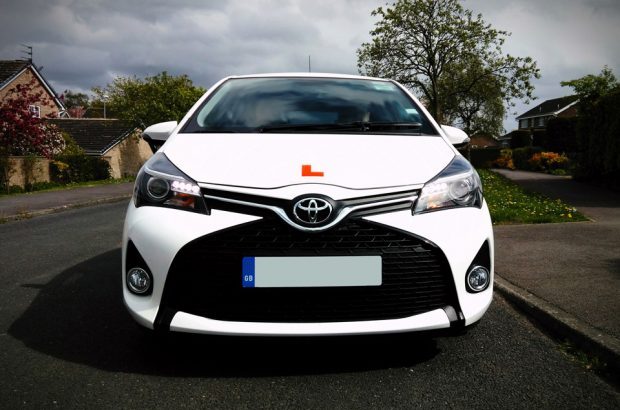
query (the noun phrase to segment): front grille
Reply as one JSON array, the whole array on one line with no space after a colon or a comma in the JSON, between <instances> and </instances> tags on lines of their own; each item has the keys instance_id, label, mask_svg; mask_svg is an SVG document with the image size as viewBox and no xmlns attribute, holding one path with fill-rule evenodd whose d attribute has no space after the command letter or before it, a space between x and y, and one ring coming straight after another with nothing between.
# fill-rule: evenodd
<instances>
[{"instance_id":1,"label":"front grille","mask_svg":"<svg viewBox=\"0 0 620 410\"><path fill-rule=\"evenodd\" d=\"M448 306L458 306L452 277L447 260L440 249L414 236L371 222L351 219L330 230L317 233L305 233L289 227L280 220L267 218L200 238L185 246L176 256L170 270L163 295L161 312L181 311L218 320L261 322L320 322L374 320L400 318ZM335 256L382 255L383 282L381 286L367 287L280 288L243 288L241 284L242 257L247 256Z\"/></svg>"}]
</instances>

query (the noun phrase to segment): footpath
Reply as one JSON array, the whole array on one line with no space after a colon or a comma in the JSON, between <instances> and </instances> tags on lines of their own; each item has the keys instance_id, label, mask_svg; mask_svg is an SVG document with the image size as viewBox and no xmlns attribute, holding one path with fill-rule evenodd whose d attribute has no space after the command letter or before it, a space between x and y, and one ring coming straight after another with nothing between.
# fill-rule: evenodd
<instances>
[{"instance_id":1,"label":"footpath","mask_svg":"<svg viewBox=\"0 0 620 410\"><path fill-rule=\"evenodd\" d=\"M23 194L0 197L0 221L8 221L28 218L41 215L58 212L69 209L125 200L131 197L133 189L133 182L125 183L101 185L90 187L82 187L71 189L52 191L35 192L27 194Z\"/></svg>"},{"instance_id":2,"label":"footpath","mask_svg":"<svg viewBox=\"0 0 620 410\"><path fill-rule=\"evenodd\" d=\"M561 199L589 218L588 222L524 225L502 225L494 227L495 239L495 253L496 290L558 337L566 340L582 350L599 357L608 367L608 371L619 374L620 366L620 193L574 181L570 178L523 171L495 170L528 190L540 193L554 199Z\"/></svg>"},{"instance_id":3,"label":"footpath","mask_svg":"<svg viewBox=\"0 0 620 410\"><path fill-rule=\"evenodd\" d=\"M496 276L495 289L515 305L544 326L548 331L589 353L597 356L607 364L609 371L620 374L620 194L574 181L569 178L521 171L494 170L529 190L541 193L549 197L561 199L591 219L587 222L526 225L503 225L494 227L495 237L495 266ZM0 221L9 221L102 203L126 200L132 195L133 182L37 193L0 197Z\"/></svg>"}]
</instances>

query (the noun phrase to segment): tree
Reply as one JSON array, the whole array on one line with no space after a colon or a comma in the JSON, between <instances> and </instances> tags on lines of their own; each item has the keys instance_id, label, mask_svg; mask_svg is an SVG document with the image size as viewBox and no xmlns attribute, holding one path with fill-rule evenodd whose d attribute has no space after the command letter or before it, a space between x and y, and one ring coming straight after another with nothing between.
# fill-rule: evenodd
<instances>
[{"instance_id":1,"label":"tree","mask_svg":"<svg viewBox=\"0 0 620 410\"><path fill-rule=\"evenodd\" d=\"M620 138L620 115L620 84L611 70L606 65L599 75L590 74L577 79L561 82L562 86L571 86L579 98L576 133L577 139L577 148L575 178L594 180L600 183L608 184L617 189L620 189Z\"/></svg>"},{"instance_id":2,"label":"tree","mask_svg":"<svg viewBox=\"0 0 620 410\"><path fill-rule=\"evenodd\" d=\"M84 93L77 92L73 92L69 90L65 90L63 94L60 97L68 111L70 117L75 118L82 118L88 109L90 105L90 99L88 95Z\"/></svg>"},{"instance_id":3,"label":"tree","mask_svg":"<svg viewBox=\"0 0 620 410\"><path fill-rule=\"evenodd\" d=\"M509 106L514 106L514 99L533 99L533 86L529 80L540 76L535 62L529 57L523 58L502 54L501 47L509 33L493 28L483 20L479 13L475 18L471 11L463 8L457 0L399 0L391 6L377 8L371 15L381 17L371 32L372 42L363 44L357 51L359 72L367 75L391 78L420 93L430 112L440 122L447 120L471 126L476 118L471 112L479 113L478 124L482 116L490 118L491 129L496 129L504 114L504 110L499 108L500 99Z\"/></svg>"},{"instance_id":4,"label":"tree","mask_svg":"<svg viewBox=\"0 0 620 410\"><path fill-rule=\"evenodd\" d=\"M581 103L580 105L585 106L595 101L620 85L612 71L608 66L604 66L599 75L590 74L580 78L568 81L562 81L559 85L573 88L574 92L579 96Z\"/></svg>"},{"instance_id":5,"label":"tree","mask_svg":"<svg viewBox=\"0 0 620 410\"><path fill-rule=\"evenodd\" d=\"M49 158L64 148L64 141L60 132L55 126L34 115L31 110L31 106L54 106L43 99L44 90L36 91L34 89L36 83L34 79L30 83L17 85L9 91L0 108L0 171L1 181L7 190L12 169L8 156L15 155L41 155Z\"/></svg>"},{"instance_id":6,"label":"tree","mask_svg":"<svg viewBox=\"0 0 620 410\"><path fill-rule=\"evenodd\" d=\"M86 93L74 92L70 90L65 90L61 97L66 108L83 107L88 107L89 103L89 97Z\"/></svg>"},{"instance_id":7,"label":"tree","mask_svg":"<svg viewBox=\"0 0 620 410\"><path fill-rule=\"evenodd\" d=\"M487 79L473 84L468 93L460 98L453 98L446 100L443 104L443 117L445 121L460 127L469 135L483 134L492 135L499 135L503 133L503 119L506 111L502 94L501 84L490 74ZM476 59L468 66L447 72L440 84L440 95L450 95L454 85L469 81L469 77L483 75L484 68L480 61Z\"/></svg>"},{"instance_id":8,"label":"tree","mask_svg":"<svg viewBox=\"0 0 620 410\"><path fill-rule=\"evenodd\" d=\"M118 77L104 88L98 87L92 88L97 98L93 105L102 105L105 100L108 115L123 119L128 119L145 126L160 122L174 120L179 121L197 100L204 94L205 88L194 86L188 75L172 76L165 71L154 76L147 77L143 80L135 77Z\"/></svg>"}]
</instances>

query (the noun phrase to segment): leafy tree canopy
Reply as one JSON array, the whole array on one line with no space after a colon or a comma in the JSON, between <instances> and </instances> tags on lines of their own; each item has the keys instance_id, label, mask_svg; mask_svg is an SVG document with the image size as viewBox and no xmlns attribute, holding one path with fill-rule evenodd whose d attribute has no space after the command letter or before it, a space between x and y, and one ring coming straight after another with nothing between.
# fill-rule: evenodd
<instances>
[{"instance_id":1,"label":"leafy tree canopy","mask_svg":"<svg viewBox=\"0 0 620 410\"><path fill-rule=\"evenodd\" d=\"M372 41L364 44L357 50L359 72L363 74L395 79L420 94L432 115L440 122L445 121L460 124L468 131L498 131L506 110L504 104L514 107L514 99L533 99L534 88L530 80L540 76L535 62L529 57L516 57L503 53L501 48L510 33L493 28L483 20L481 15L473 16L471 11L463 8L458 0L399 0L390 6L377 8L371 14L380 18L371 32Z\"/></svg>"},{"instance_id":2,"label":"leafy tree canopy","mask_svg":"<svg viewBox=\"0 0 620 410\"><path fill-rule=\"evenodd\" d=\"M92 90L97 97L92 106L101 106L105 99L108 116L123 119L131 120L144 126L148 126L160 122L175 120L179 121L191 107L205 92L204 88L193 85L192 80L186 75L172 76L165 71L159 74L141 79L135 77L118 77L105 87L96 87Z\"/></svg>"},{"instance_id":3,"label":"leafy tree canopy","mask_svg":"<svg viewBox=\"0 0 620 410\"><path fill-rule=\"evenodd\" d=\"M37 81L33 79L29 84L19 84L8 90L8 93L0 104L0 184L9 193L9 183L13 168L8 156L15 155L27 156L42 155L48 158L57 153L64 147L64 141L61 134L57 128L35 114L40 114L42 107L53 107L53 103L44 100L44 90L35 88ZM40 107L36 113L31 111L31 107ZM32 163L30 158L26 163Z\"/></svg>"},{"instance_id":4,"label":"leafy tree canopy","mask_svg":"<svg viewBox=\"0 0 620 410\"><path fill-rule=\"evenodd\" d=\"M608 66L605 66L599 75L590 74L580 78L568 81L561 81L561 86L565 86L573 88L574 92L579 96L582 102L593 101L606 94L613 89L620 85L612 71Z\"/></svg>"},{"instance_id":5,"label":"leafy tree canopy","mask_svg":"<svg viewBox=\"0 0 620 410\"><path fill-rule=\"evenodd\" d=\"M61 97L62 100L66 108L70 109L79 107L86 108L89 106L89 97L86 93L74 92L70 90L65 90Z\"/></svg>"},{"instance_id":6,"label":"leafy tree canopy","mask_svg":"<svg viewBox=\"0 0 620 410\"><path fill-rule=\"evenodd\" d=\"M69 90L65 90L60 97L60 98L67 109L69 116L73 118L80 118L84 117L90 107L90 99L88 95L84 93L76 92Z\"/></svg>"},{"instance_id":7,"label":"leafy tree canopy","mask_svg":"<svg viewBox=\"0 0 620 410\"><path fill-rule=\"evenodd\" d=\"M53 102L47 103L44 99L44 90L36 91L35 87L36 83L34 79L28 84L19 84L12 88L0 106L0 156L33 154L50 157L64 147L64 141L58 129L53 125L33 114L30 107L37 106L43 108L47 106L53 106Z\"/></svg>"}]
</instances>

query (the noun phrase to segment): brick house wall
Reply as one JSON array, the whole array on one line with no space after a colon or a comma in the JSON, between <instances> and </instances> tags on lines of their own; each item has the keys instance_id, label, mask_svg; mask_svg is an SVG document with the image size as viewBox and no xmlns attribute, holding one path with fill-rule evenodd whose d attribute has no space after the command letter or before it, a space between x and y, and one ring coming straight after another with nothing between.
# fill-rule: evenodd
<instances>
[{"instance_id":1,"label":"brick house wall","mask_svg":"<svg viewBox=\"0 0 620 410\"><path fill-rule=\"evenodd\" d=\"M41 84L39 80L30 67L29 67L12 81L3 88L0 92L0 101L3 101L10 93L9 91L19 84L29 84L34 79L36 79L36 84L33 88L33 92L43 92L42 99L42 104L40 107L41 113L41 118L49 116L57 117L60 111L53 98L45 88Z\"/></svg>"},{"instance_id":2,"label":"brick house wall","mask_svg":"<svg viewBox=\"0 0 620 410\"><path fill-rule=\"evenodd\" d=\"M568 118L576 117L578 115L578 111L577 106L576 107L575 105L568 108L557 115L557 117Z\"/></svg>"}]
</instances>

